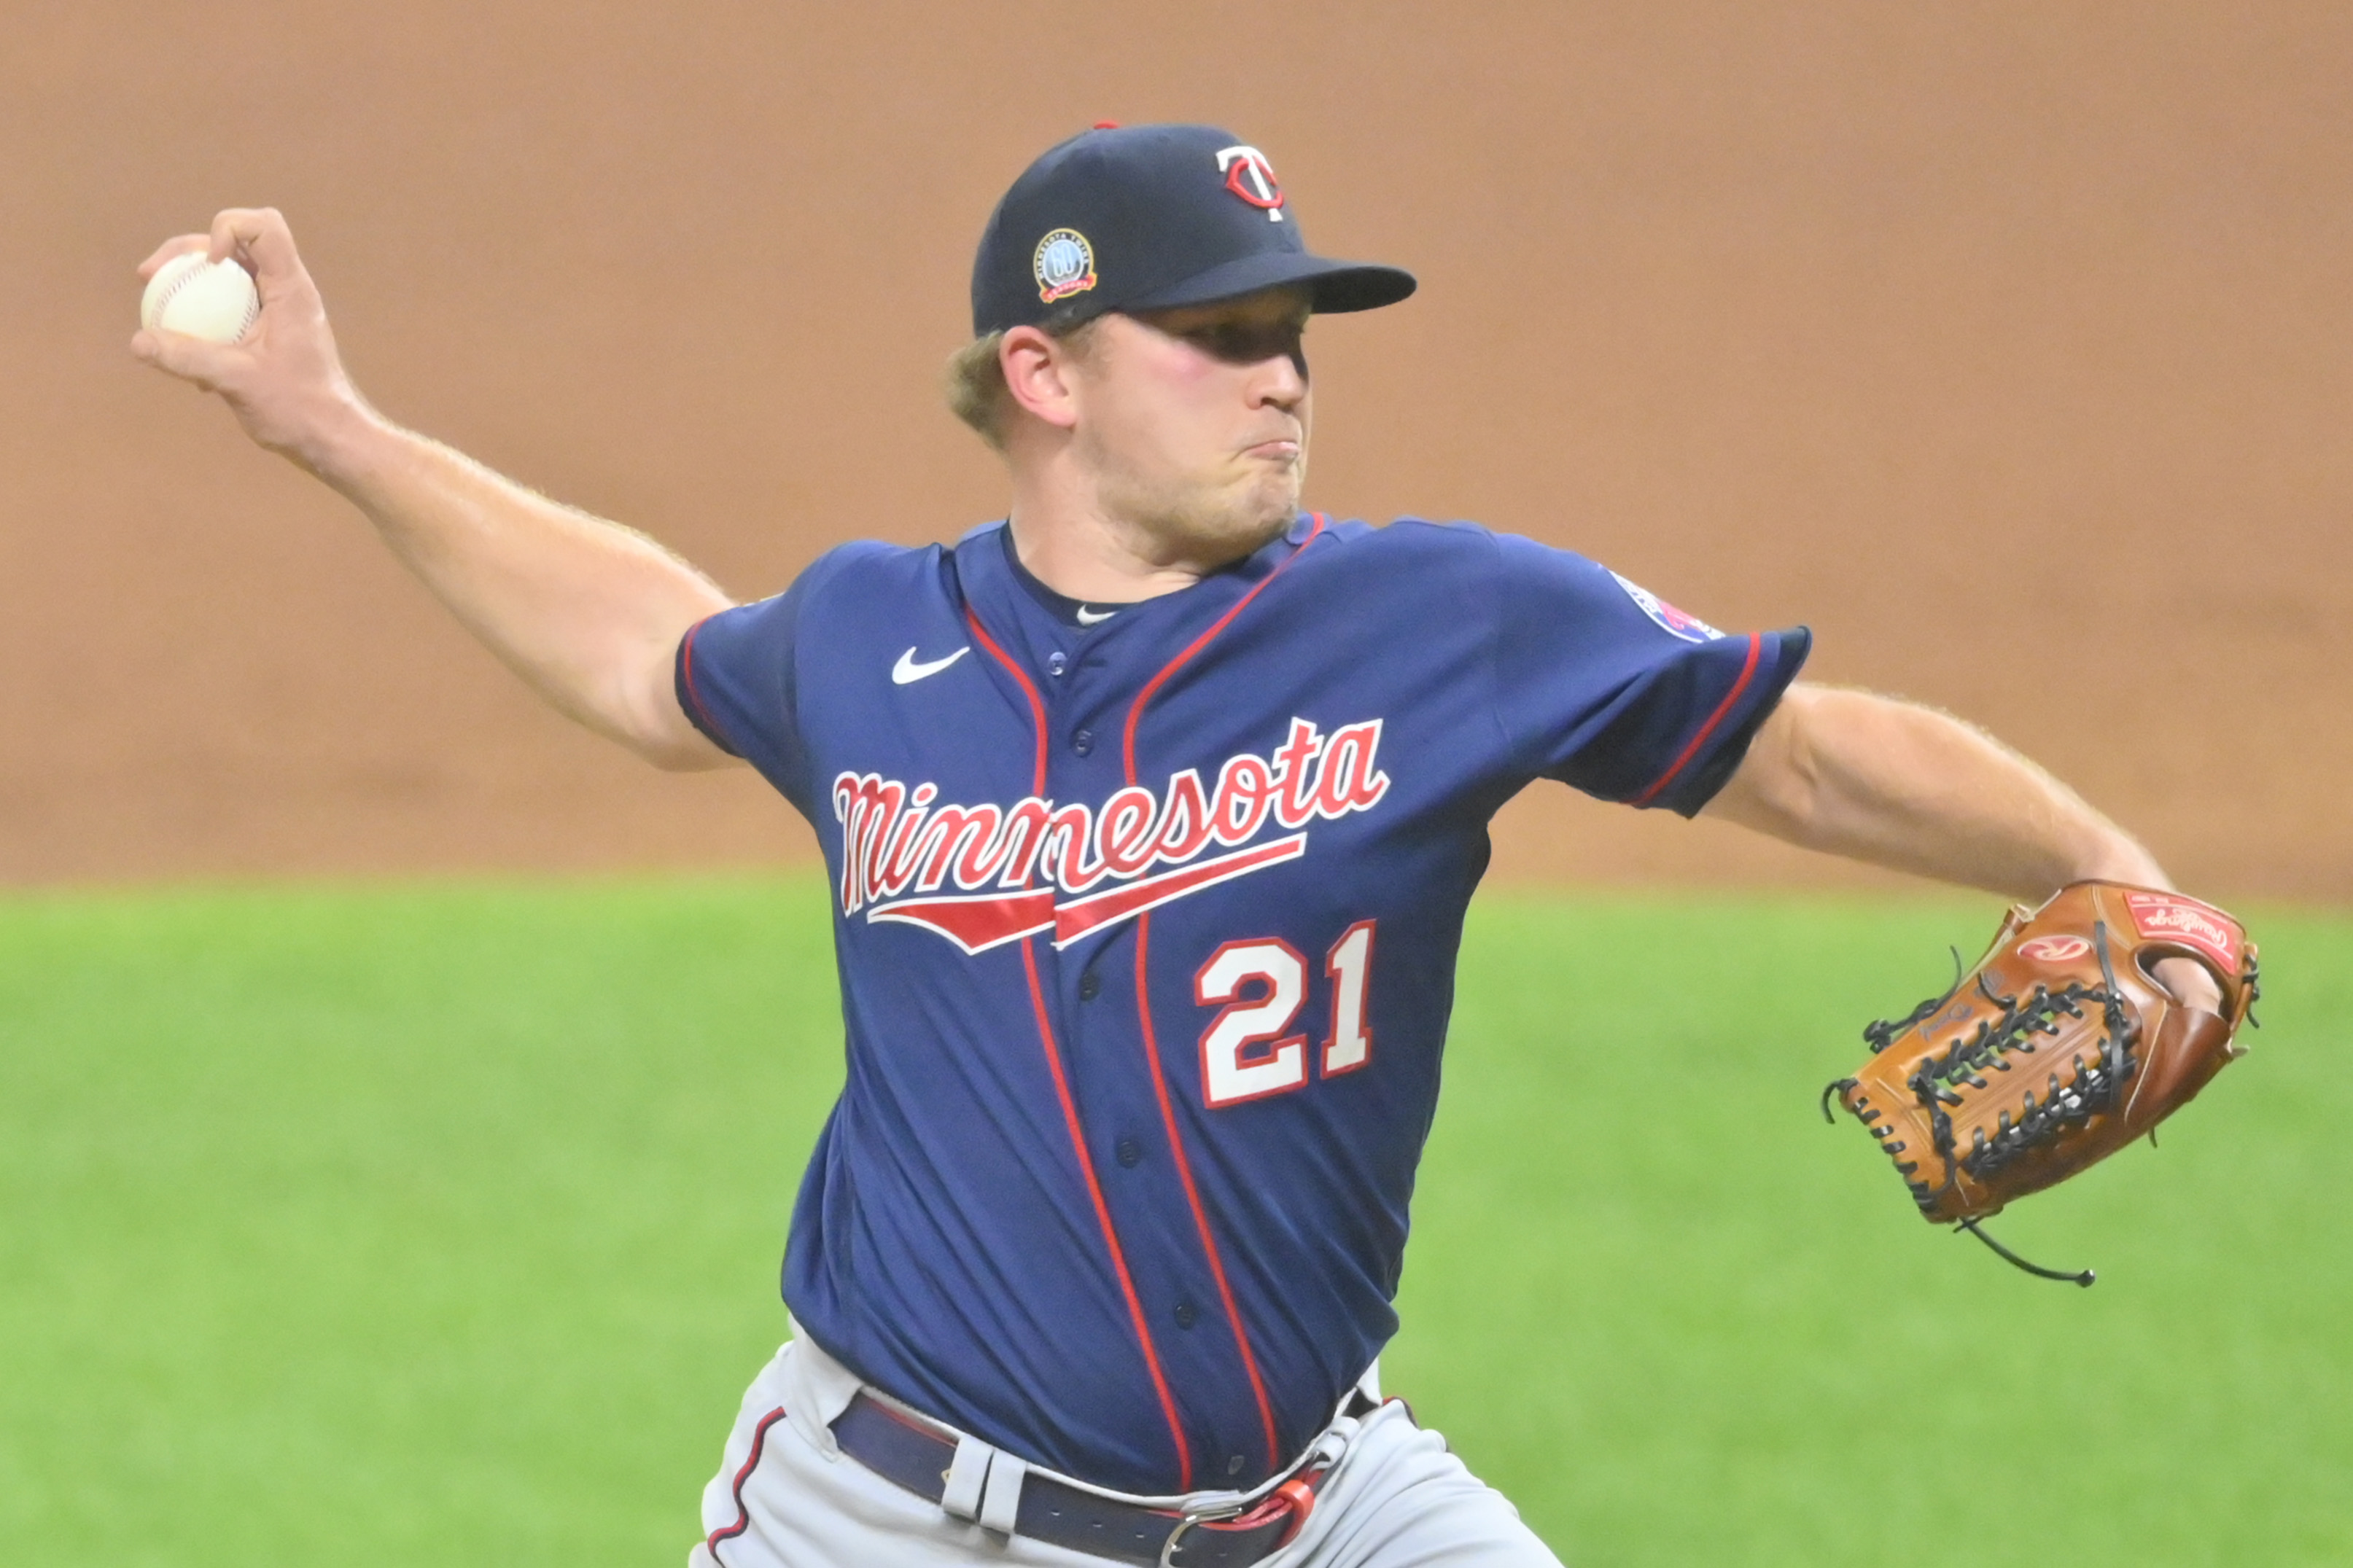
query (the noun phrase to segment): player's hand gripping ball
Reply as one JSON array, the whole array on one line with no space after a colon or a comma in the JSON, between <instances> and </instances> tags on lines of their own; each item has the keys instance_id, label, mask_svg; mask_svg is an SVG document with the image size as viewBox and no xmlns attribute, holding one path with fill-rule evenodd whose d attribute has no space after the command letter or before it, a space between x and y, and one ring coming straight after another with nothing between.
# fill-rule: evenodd
<instances>
[{"instance_id":1,"label":"player's hand gripping ball","mask_svg":"<svg viewBox=\"0 0 2353 1568\"><path fill-rule=\"evenodd\" d=\"M166 331L219 344L237 343L252 328L261 310L253 277L233 258L212 263L202 251L178 255L160 267L147 283L141 303L142 328Z\"/></svg>"},{"instance_id":2,"label":"player's hand gripping ball","mask_svg":"<svg viewBox=\"0 0 2353 1568\"><path fill-rule=\"evenodd\" d=\"M2213 907L2169 891L2086 880L2063 889L2038 910L2010 909L1987 955L1946 994L1924 1002L1904 1019L1866 1026L1873 1059L1826 1089L1863 1123L1893 1163L1925 1218L1970 1226L2012 1200L2061 1182L2151 1130L2244 1050L2233 1039L2259 995L2257 951L2236 919ZM2221 991L2221 1014L2182 1002L2152 978L2149 967L2168 958L2188 958L2210 973Z\"/></svg>"}]
</instances>

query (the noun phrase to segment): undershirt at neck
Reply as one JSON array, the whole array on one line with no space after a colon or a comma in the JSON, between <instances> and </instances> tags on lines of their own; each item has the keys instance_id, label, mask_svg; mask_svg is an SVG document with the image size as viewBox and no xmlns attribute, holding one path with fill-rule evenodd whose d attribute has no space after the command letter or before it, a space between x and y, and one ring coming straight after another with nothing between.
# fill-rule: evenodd
<instances>
[{"instance_id":1,"label":"undershirt at neck","mask_svg":"<svg viewBox=\"0 0 2353 1568\"><path fill-rule=\"evenodd\" d=\"M1085 629L1098 626L1129 605L1112 603L1099 606L1062 595L1039 580L1019 559L1009 521L999 531L1005 557L1017 581L1036 602L1064 625Z\"/></svg>"}]
</instances>

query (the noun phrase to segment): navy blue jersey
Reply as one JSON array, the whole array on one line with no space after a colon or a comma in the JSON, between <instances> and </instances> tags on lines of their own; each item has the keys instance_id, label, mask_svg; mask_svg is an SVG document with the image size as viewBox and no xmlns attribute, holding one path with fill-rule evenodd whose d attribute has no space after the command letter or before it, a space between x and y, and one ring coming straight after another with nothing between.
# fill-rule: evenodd
<instances>
[{"instance_id":1,"label":"navy blue jersey","mask_svg":"<svg viewBox=\"0 0 2353 1568\"><path fill-rule=\"evenodd\" d=\"M802 1184L785 1261L784 1294L803 1331L872 1384L1033 1462L1130 1492L1255 1484L1306 1444L1389 1338L1415 1171L1436 1105L1460 932L1498 806L1539 776L1612 800L1694 813L1724 782L1809 649L1805 630L1725 637L1581 557L1469 525L1403 521L1381 529L1304 517L1280 540L1187 589L1125 607L1075 607L1026 584L999 523L946 548L849 544L820 559L782 596L718 614L688 634L678 657L680 701L707 735L754 763L817 827L833 885L849 1076Z\"/></svg>"}]
</instances>

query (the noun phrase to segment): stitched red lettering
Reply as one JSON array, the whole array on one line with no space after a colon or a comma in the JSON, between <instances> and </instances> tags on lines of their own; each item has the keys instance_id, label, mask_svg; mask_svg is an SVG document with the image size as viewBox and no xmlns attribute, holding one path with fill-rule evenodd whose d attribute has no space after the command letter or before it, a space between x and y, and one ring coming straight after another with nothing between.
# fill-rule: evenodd
<instances>
[{"instance_id":1,"label":"stitched red lettering","mask_svg":"<svg viewBox=\"0 0 2353 1568\"><path fill-rule=\"evenodd\" d=\"M1245 752L1229 759L1220 771L1210 819L1217 838L1227 844L1236 846L1245 843L1259 831L1274 802L1273 777L1266 761Z\"/></svg>"},{"instance_id":2,"label":"stitched red lettering","mask_svg":"<svg viewBox=\"0 0 2353 1568\"><path fill-rule=\"evenodd\" d=\"M1122 878L1135 875L1151 864L1155 855L1155 832L1159 804L1151 792L1137 786L1128 786L1115 793L1103 806L1098 822L1099 857L1109 874Z\"/></svg>"},{"instance_id":3,"label":"stitched red lettering","mask_svg":"<svg viewBox=\"0 0 2353 1568\"><path fill-rule=\"evenodd\" d=\"M1309 766L1325 743L1314 725L1306 720L1293 718L1285 742L1274 754L1274 784L1277 795L1276 817L1285 829L1293 829L1308 822L1315 813L1314 776Z\"/></svg>"},{"instance_id":4,"label":"stitched red lettering","mask_svg":"<svg viewBox=\"0 0 2353 1568\"><path fill-rule=\"evenodd\" d=\"M1317 812L1329 819L1377 805L1386 793L1390 780L1374 765L1383 721L1373 720L1344 727L1334 732L1324 746L1315 788Z\"/></svg>"}]
</instances>

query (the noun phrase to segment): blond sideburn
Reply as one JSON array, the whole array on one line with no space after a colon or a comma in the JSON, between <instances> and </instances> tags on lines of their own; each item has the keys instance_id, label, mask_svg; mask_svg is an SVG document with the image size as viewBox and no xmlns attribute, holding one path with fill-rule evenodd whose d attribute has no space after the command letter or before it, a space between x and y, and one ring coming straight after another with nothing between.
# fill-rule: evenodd
<instances>
[{"instance_id":1,"label":"blond sideburn","mask_svg":"<svg viewBox=\"0 0 2353 1568\"><path fill-rule=\"evenodd\" d=\"M973 340L951 354L943 374L943 392L949 409L997 451L1005 451L1004 422L1011 402L999 355L1004 334L1001 330ZM1049 324L1042 329L1082 359L1088 352L1097 317L1064 329Z\"/></svg>"}]
</instances>

